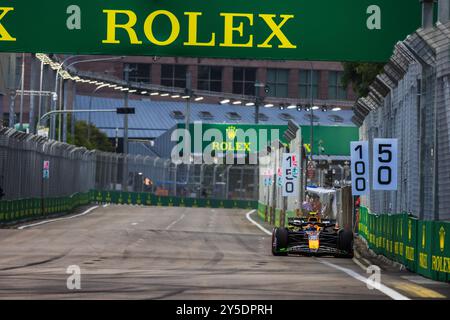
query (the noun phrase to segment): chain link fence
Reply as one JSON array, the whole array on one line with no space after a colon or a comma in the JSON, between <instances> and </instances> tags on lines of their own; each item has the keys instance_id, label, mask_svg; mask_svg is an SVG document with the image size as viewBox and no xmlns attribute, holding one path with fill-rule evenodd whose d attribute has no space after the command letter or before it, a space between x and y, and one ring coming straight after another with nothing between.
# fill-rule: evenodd
<instances>
[{"instance_id":1,"label":"chain link fence","mask_svg":"<svg viewBox=\"0 0 450 320\"><path fill-rule=\"evenodd\" d=\"M169 159L138 155L129 155L101 152L78 147L6 128L1 128L0 133L0 185L4 194L3 199L8 200L28 198L53 197L67 196L79 192L85 192L93 189L102 190L120 190L134 192L149 192L163 196L170 196L232 200L256 200L258 196L258 166L232 165L176 165ZM44 179L43 168L44 161L49 161L49 177Z\"/></svg>"},{"instance_id":2,"label":"chain link fence","mask_svg":"<svg viewBox=\"0 0 450 320\"><path fill-rule=\"evenodd\" d=\"M450 220L450 63L450 23L439 23L433 28L421 29L396 45L394 52L382 75L378 76L371 88L369 96L358 101L355 107L355 121L360 123L360 139L369 141L371 146L374 138L398 138L399 145L398 173L399 177L397 192L370 190L370 194L362 198L362 203L377 213L390 213L407 212L426 220Z\"/></svg>"}]
</instances>

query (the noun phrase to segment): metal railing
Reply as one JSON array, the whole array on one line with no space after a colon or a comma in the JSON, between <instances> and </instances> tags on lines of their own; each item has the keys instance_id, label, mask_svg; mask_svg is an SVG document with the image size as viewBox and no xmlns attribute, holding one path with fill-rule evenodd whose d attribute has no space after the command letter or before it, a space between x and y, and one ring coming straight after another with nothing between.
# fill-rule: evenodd
<instances>
[{"instance_id":1,"label":"metal railing","mask_svg":"<svg viewBox=\"0 0 450 320\"><path fill-rule=\"evenodd\" d=\"M6 200L25 198L56 197L66 196L79 192L86 192L92 189L103 190L120 190L137 192L149 192L164 196L172 196L198 198L208 198L238 200L256 200L258 196L258 166L206 165L193 164L189 165L176 165L169 159L138 155L127 155L89 150L71 145L47 139L43 137L19 132L13 129L1 128L0 133L0 184ZM43 161L49 161L49 177L44 179L43 170ZM143 184L147 177L152 184Z\"/></svg>"}]
</instances>

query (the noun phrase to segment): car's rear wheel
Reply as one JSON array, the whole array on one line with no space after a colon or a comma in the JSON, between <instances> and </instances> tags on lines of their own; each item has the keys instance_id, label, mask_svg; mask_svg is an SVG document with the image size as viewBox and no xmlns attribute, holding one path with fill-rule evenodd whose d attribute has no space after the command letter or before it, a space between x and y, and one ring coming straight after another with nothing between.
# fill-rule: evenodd
<instances>
[{"instance_id":1,"label":"car's rear wheel","mask_svg":"<svg viewBox=\"0 0 450 320\"><path fill-rule=\"evenodd\" d=\"M275 228L272 235L272 252L274 256L286 256L287 254L288 238L288 230L285 228Z\"/></svg>"},{"instance_id":2,"label":"car's rear wheel","mask_svg":"<svg viewBox=\"0 0 450 320\"><path fill-rule=\"evenodd\" d=\"M354 253L353 252L353 246L354 236L352 230L348 229L342 229L338 231L338 237L337 248L342 252L335 256L339 257L352 258L353 258Z\"/></svg>"}]
</instances>

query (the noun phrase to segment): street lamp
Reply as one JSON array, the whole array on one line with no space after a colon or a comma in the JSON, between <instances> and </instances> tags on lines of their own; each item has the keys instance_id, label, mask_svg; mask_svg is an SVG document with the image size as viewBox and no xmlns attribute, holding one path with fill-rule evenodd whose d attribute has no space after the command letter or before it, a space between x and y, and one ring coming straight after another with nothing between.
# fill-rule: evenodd
<instances>
[{"instance_id":1,"label":"street lamp","mask_svg":"<svg viewBox=\"0 0 450 320\"><path fill-rule=\"evenodd\" d=\"M103 84L98 86L93 90L93 91L90 97L89 106L89 110L93 109L92 108L92 103L93 95L99 90L105 87L107 87L110 85L108 84ZM87 140L90 141L91 129L91 114L89 111L88 116L88 128L87 136ZM74 121L74 119L71 120Z\"/></svg>"},{"instance_id":2,"label":"street lamp","mask_svg":"<svg viewBox=\"0 0 450 320\"><path fill-rule=\"evenodd\" d=\"M58 99L57 89L58 87L58 76L65 63L69 60L75 57L80 57L78 56L69 56L58 66L55 77L55 99L53 99L53 105L52 110L56 110L56 102ZM82 63L95 62L99 62L115 60L123 59L125 57L123 56L119 56L121 57L101 58L92 59L73 61L75 62L70 63L67 67L68 68L76 64ZM54 140L56 131L55 124L55 118L52 118L52 123L51 127L53 127L53 130L51 130L51 136ZM61 130L61 117L60 119L59 128L59 133ZM62 134L59 134L59 139L61 135Z\"/></svg>"}]
</instances>

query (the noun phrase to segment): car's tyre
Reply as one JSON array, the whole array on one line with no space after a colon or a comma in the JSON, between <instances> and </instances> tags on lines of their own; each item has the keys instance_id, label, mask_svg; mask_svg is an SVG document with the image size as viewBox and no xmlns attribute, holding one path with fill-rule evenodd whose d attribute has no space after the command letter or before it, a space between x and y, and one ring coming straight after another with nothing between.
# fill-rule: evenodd
<instances>
[{"instance_id":1,"label":"car's tyre","mask_svg":"<svg viewBox=\"0 0 450 320\"><path fill-rule=\"evenodd\" d=\"M276 228L273 230L272 239L272 252L274 256L286 256L287 254L288 238L288 230L285 228Z\"/></svg>"},{"instance_id":2,"label":"car's tyre","mask_svg":"<svg viewBox=\"0 0 450 320\"><path fill-rule=\"evenodd\" d=\"M338 231L337 248L342 252L346 252L343 254L341 253L335 256L339 257L352 258L353 258L354 252L353 254L353 249L354 235L351 229L342 229Z\"/></svg>"}]
</instances>

